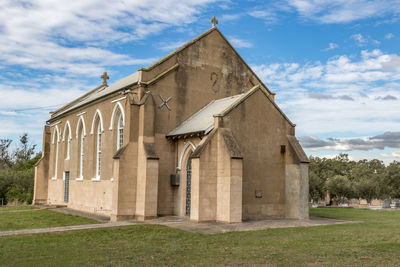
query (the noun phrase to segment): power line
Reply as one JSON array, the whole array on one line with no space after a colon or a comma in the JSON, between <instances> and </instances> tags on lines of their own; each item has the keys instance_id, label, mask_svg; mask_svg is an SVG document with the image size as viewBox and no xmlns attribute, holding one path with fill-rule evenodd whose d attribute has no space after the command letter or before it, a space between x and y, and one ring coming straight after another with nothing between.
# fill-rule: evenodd
<instances>
[{"instance_id":1,"label":"power line","mask_svg":"<svg viewBox=\"0 0 400 267\"><path fill-rule=\"evenodd\" d=\"M58 107L62 105L63 104L60 104L56 105L47 106L37 107L33 107L21 109L7 109L2 111L14 112L17 112L33 110L48 109L50 109Z\"/></svg>"}]
</instances>

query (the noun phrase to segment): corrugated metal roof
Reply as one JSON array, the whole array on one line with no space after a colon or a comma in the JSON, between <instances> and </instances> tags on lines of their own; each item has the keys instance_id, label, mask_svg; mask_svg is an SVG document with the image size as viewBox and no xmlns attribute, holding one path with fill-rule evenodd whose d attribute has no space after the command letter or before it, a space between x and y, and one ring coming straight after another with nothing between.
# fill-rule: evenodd
<instances>
[{"instance_id":1,"label":"corrugated metal roof","mask_svg":"<svg viewBox=\"0 0 400 267\"><path fill-rule=\"evenodd\" d=\"M214 100L181 124L167 135L169 137L177 136L192 133L201 133L208 134L214 127L214 115L221 113L236 102L240 100L245 94L240 94L238 95L232 96L222 99Z\"/></svg>"},{"instance_id":2,"label":"corrugated metal roof","mask_svg":"<svg viewBox=\"0 0 400 267\"><path fill-rule=\"evenodd\" d=\"M53 113L51 117L53 118L60 115L65 113L80 106L84 105L90 102L117 91L130 85L137 83L139 79L139 72L136 72L120 80L109 86L101 86L92 91L71 103L71 104L64 107Z\"/></svg>"}]
</instances>

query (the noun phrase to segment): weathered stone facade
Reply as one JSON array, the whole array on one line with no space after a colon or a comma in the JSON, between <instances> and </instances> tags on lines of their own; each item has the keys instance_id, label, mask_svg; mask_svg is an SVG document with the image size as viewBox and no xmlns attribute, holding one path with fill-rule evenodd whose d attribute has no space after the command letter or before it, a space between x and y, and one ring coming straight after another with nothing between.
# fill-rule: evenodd
<instances>
[{"instance_id":1,"label":"weathered stone facade","mask_svg":"<svg viewBox=\"0 0 400 267\"><path fill-rule=\"evenodd\" d=\"M43 156L36 167L34 203L65 204L72 208L107 215L113 220L144 219L162 215L188 215L192 221L209 221L238 222L245 218L263 216L277 216L297 218L308 218L308 160L294 136L295 127L274 102L274 96L237 53L217 28L214 27L154 64L110 86L102 85L53 113L44 129ZM195 113L200 121L209 120L204 114L204 109L208 104L210 109L215 107L224 108L217 114L211 114L212 126L205 130L189 131L173 134L173 130L191 123ZM171 175L179 179L179 185L171 183Z\"/></svg>"}]
</instances>

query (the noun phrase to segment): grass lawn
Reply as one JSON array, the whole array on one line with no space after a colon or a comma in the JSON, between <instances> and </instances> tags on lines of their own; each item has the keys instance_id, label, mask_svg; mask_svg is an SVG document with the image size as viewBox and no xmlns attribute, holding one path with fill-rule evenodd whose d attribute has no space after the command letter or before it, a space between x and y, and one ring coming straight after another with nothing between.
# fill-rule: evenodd
<instances>
[{"instance_id":1,"label":"grass lawn","mask_svg":"<svg viewBox=\"0 0 400 267\"><path fill-rule=\"evenodd\" d=\"M35 206L21 205L19 206L0 206L0 212L7 211L11 211L28 210L37 209L39 208Z\"/></svg>"},{"instance_id":2,"label":"grass lawn","mask_svg":"<svg viewBox=\"0 0 400 267\"><path fill-rule=\"evenodd\" d=\"M24 206L20 206L18 207L8 207L0 208L0 231L41 228L61 226L74 225L86 224L93 223L99 223L94 220L68 214L64 214L50 210L37 210L36 207ZM4 240L0 240L0 244L2 244ZM1 259L0 264L1 266Z\"/></svg>"},{"instance_id":3,"label":"grass lawn","mask_svg":"<svg viewBox=\"0 0 400 267\"><path fill-rule=\"evenodd\" d=\"M139 225L114 228L8 237L0 237L0 265L15 266L63 266L94 265L120 266L139 265L143 266L206 265L269 265L292 266L306 265L323 266L400 266L400 211L381 211L350 209L335 209L311 209L311 215L341 219L362 221L356 224L274 229L246 232L237 232L213 235L198 234L156 225Z\"/></svg>"}]
</instances>

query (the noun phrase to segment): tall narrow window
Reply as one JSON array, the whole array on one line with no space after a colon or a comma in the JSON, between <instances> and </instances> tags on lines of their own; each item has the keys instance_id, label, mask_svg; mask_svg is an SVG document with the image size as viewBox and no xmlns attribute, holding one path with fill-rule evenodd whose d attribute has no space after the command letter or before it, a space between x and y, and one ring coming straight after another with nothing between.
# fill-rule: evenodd
<instances>
[{"instance_id":1,"label":"tall narrow window","mask_svg":"<svg viewBox=\"0 0 400 267\"><path fill-rule=\"evenodd\" d=\"M117 141L117 150L121 148L123 145L123 137L124 125L123 118L122 114L120 114L118 120L118 131L117 138L118 136Z\"/></svg>"},{"instance_id":2,"label":"tall narrow window","mask_svg":"<svg viewBox=\"0 0 400 267\"><path fill-rule=\"evenodd\" d=\"M71 135L69 123L68 121L66 125L65 125L63 141L65 142L64 148L65 158L67 160L71 159L70 158L70 145ZM66 141L65 139L66 137Z\"/></svg>"},{"instance_id":3,"label":"tall narrow window","mask_svg":"<svg viewBox=\"0 0 400 267\"><path fill-rule=\"evenodd\" d=\"M102 133L101 128L100 122L98 123L97 134L97 152L96 163L97 161L96 169L96 173L97 179L100 179L101 169L101 131Z\"/></svg>"},{"instance_id":4,"label":"tall narrow window","mask_svg":"<svg viewBox=\"0 0 400 267\"><path fill-rule=\"evenodd\" d=\"M57 179L58 163L58 141L59 137L58 135L58 131L55 131L57 134L55 141L55 167L54 178Z\"/></svg>"},{"instance_id":5,"label":"tall narrow window","mask_svg":"<svg viewBox=\"0 0 400 267\"><path fill-rule=\"evenodd\" d=\"M83 179L84 161L84 138L83 129L80 134L80 142L79 165L79 171L80 179Z\"/></svg>"},{"instance_id":6,"label":"tall narrow window","mask_svg":"<svg viewBox=\"0 0 400 267\"><path fill-rule=\"evenodd\" d=\"M66 151L67 154L66 159L68 160L70 157L70 143L71 141L69 137L67 139L67 153Z\"/></svg>"}]
</instances>

